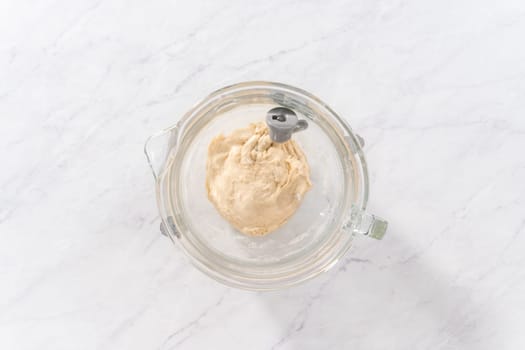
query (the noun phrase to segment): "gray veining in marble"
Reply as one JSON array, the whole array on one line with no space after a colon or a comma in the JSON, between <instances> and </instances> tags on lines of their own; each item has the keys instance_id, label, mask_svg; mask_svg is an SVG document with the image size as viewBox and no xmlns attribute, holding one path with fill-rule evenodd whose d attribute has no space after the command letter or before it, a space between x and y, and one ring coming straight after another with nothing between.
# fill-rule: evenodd
<instances>
[{"instance_id":1,"label":"gray veining in marble","mask_svg":"<svg viewBox=\"0 0 525 350\"><path fill-rule=\"evenodd\" d=\"M525 215L525 1L418 1L414 0L300 1L63 1L6 1L0 2L0 349L368 349L524 349L525 341ZM218 87L245 80L280 81L312 91L342 115L365 138L372 185L369 210L390 219L389 233L382 242L359 239L351 252L328 273L301 286L279 292L253 293L230 289L212 281L190 266L178 249L160 233L152 179L141 148L148 135L175 122L193 104Z\"/></svg>"}]
</instances>

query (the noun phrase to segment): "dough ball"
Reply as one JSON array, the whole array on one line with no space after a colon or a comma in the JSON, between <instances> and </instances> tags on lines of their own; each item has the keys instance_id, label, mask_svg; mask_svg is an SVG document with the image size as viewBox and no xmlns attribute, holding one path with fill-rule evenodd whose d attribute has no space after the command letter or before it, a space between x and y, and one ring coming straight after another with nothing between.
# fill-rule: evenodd
<instances>
[{"instance_id":1,"label":"dough ball","mask_svg":"<svg viewBox=\"0 0 525 350\"><path fill-rule=\"evenodd\" d=\"M260 236L275 230L284 224L297 210L305 194L312 187L309 175L309 167L304 154L295 141L291 140L281 144L272 142L266 125L262 123L254 123L245 128L237 129L227 136L221 135L214 138L209 145L208 152L206 182L208 197L220 214L238 230L249 235Z\"/></svg>"}]
</instances>

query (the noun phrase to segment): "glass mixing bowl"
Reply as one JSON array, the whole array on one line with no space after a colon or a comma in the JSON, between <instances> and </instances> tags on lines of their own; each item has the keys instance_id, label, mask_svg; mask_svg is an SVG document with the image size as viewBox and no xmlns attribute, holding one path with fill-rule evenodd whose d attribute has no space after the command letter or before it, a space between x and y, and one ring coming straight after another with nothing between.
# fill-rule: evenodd
<instances>
[{"instance_id":1,"label":"glass mixing bowl","mask_svg":"<svg viewBox=\"0 0 525 350\"><path fill-rule=\"evenodd\" d=\"M193 108L173 126L150 137L145 144L145 152L156 179L156 193L161 219L161 231L179 245L196 267L211 277L227 285L252 290L271 290L286 287L309 279L332 267L349 248L355 234L362 234L381 240L386 230L387 222L365 212L369 189L367 170L362 148L363 142L337 114L316 97L301 89L278 83L256 81L241 83L223 88L211 94ZM304 151L310 167L312 186L297 211L288 222L275 231L261 237L251 237L237 231L221 217L207 197L205 185L207 150L211 139L221 133L225 134L254 122L264 121L268 110L280 106L292 109L300 118L308 120L309 128L292 136Z\"/></svg>"}]
</instances>

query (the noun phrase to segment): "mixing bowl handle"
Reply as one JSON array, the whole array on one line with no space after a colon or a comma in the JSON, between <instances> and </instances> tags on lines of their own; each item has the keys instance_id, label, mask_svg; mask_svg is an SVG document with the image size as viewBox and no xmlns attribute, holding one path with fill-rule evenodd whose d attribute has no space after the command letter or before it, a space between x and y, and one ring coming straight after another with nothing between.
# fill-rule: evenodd
<instances>
[{"instance_id":1,"label":"mixing bowl handle","mask_svg":"<svg viewBox=\"0 0 525 350\"><path fill-rule=\"evenodd\" d=\"M368 213L356 207L353 207L352 210L350 222L350 228L353 234L361 234L379 240L383 238L386 232L388 226L388 222L381 218L374 215Z\"/></svg>"},{"instance_id":2,"label":"mixing bowl handle","mask_svg":"<svg viewBox=\"0 0 525 350\"><path fill-rule=\"evenodd\" d=\"M149 164L155 178L156 180L162 172L167 158L171 150L173 150L176 145L178 130L176 126L171 128L163 130L151 136L147 139L144 147L144 151Z\"/></svg>"}]
</instances>

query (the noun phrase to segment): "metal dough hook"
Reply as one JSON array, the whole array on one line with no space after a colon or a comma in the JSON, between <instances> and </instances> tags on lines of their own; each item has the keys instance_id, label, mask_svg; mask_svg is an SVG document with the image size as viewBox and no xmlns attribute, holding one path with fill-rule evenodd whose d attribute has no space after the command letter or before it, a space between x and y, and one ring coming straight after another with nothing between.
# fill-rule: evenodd
<instances>
[{"instance_id":1,"label":"metal dough hook","mask_svg":"<svg viewBox=\"0 0 525 350\"><path fill-rule=\"evenodd\" d=\"M281 107L277 107L267 111L266 121L269 131L270 138L275 142L279 143L283 143L291 139L293 133L308 129L308 122L305 120L299 120L295 112L289 108Z\"/></svg>"}]
</instances>

